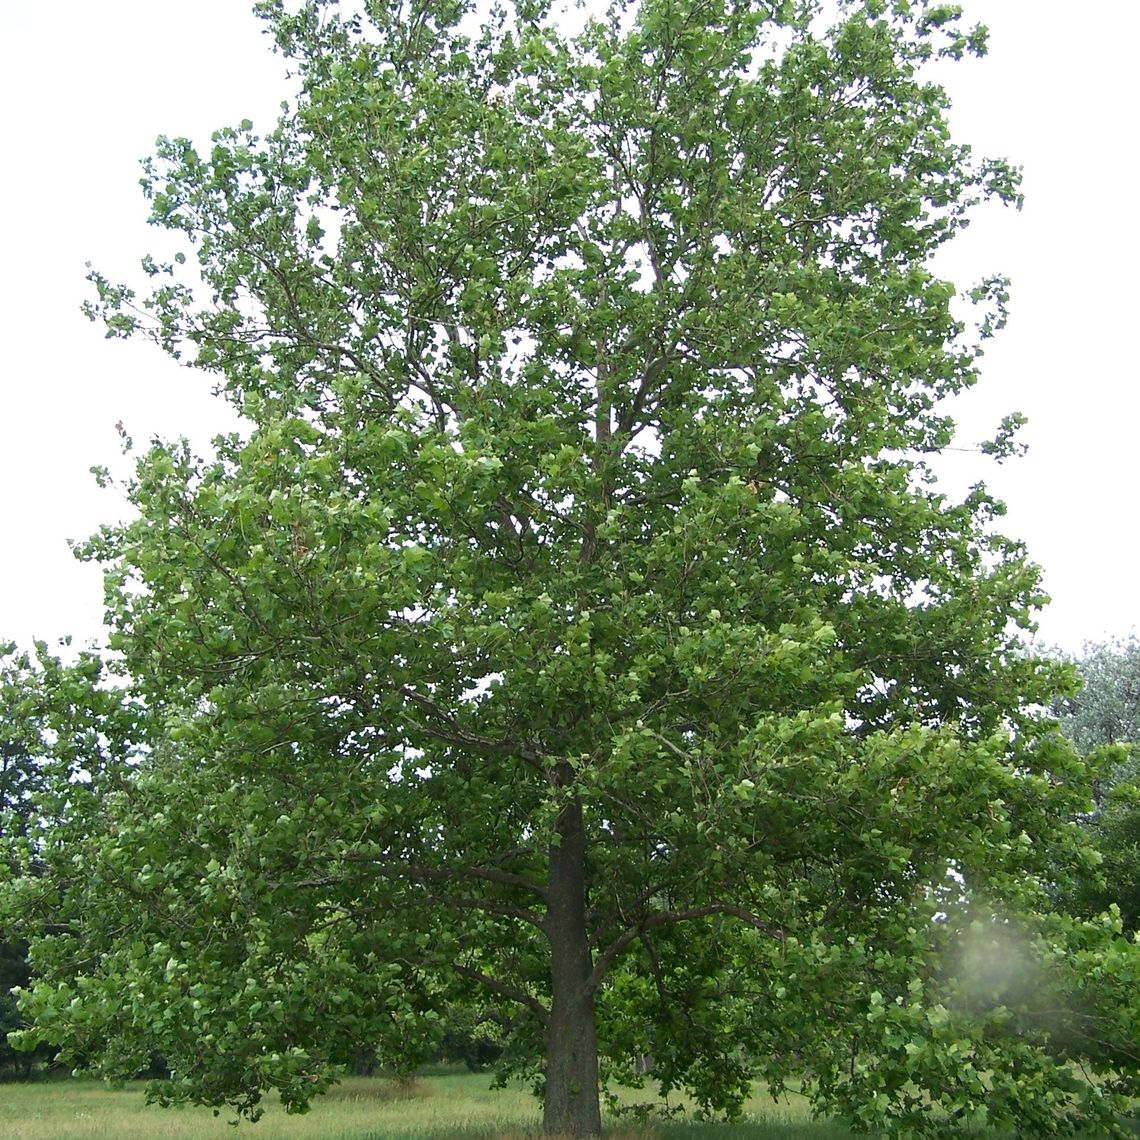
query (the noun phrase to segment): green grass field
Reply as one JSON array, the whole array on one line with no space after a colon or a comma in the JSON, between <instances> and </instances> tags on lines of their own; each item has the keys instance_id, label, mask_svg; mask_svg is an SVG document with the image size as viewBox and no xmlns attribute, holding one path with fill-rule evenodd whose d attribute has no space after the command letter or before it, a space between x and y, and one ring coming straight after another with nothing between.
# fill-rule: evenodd
<instances>
[{"instance_id":1,"label":"green grass field","mask_svg":"<svg viewBox=\"0 0 1140 1140\"><path fill-rule=\"evenodd\" d=\"M272 1103L260 1123L231 1126L225 1114L215 1118L207 1108L162 1109L145 1105L141 1083L114 1090L94 1081L60 1080L0 1085L0 1140L210 1140L245 1135L254 1140L301 1138L348 1140L525 1140L538 1136L539 1112L534 1098L522 1089L490 1090L488 1076L458 1072L421 1078L410 1088L382 1079L350 1078L317 1102L306 1116L289 1116ZM732 1126L679 1122L638 1127L620 1120L612 1123L608 1134L616 1140L701 1140L713 1137L738 1137L742 1140L840 1140L851 1135L839 1127L811 1122L803 1103L773 1104L753 1104L747 1123Z\"/></svg>"},{"instance_id":2,"label":"green grass field","mask_svg":"<svg viewBox=\"0 0 1140 1140\"><path fill-rule=\"evenodd\" d=\"M290 1116L271 1102L261 1122L233 1125L202 1108L163 1109L145 1105L142 1082L116 1090L94 1081L62 1079L0 1085L0 1140L219 1140L236 1136L259 1140L306 1138L313 1140L540 1140L538 1104L522 1089L490 1090L488 1075L453 1072L421 1077L409 1086L378 1078L349 1078L318 1101L307 1116ZM853 1134L839 1125L812 1121L805 1103L794 1095L778 1105L760 1097L749 1104L745 1121L731 1125L682 1121L635 1126L621 1119L607 1124L609 1140L851 1140Z\"/></svg>"}]
</instances>

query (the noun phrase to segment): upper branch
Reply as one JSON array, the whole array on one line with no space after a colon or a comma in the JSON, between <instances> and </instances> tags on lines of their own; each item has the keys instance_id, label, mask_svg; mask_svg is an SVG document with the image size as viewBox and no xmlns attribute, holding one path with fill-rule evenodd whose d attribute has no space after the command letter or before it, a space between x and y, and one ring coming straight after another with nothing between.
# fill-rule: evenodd
<instances>
[{"instance_id":1,"label":"upper branch","mask_svg":"<svg viewBox=\"0 0 1140 1140\"><path fill-rule=\"evenodd\" d=\"M426 881L469 880L486 881L520 888L545 899L547 890L539 883L526 876L496 868L479 866L455 868L434 867L408 862L401 862L380 852L350 851L343 856L350 862L364 862L383 865L410 878Z\"/></svg>"}]
</instances>

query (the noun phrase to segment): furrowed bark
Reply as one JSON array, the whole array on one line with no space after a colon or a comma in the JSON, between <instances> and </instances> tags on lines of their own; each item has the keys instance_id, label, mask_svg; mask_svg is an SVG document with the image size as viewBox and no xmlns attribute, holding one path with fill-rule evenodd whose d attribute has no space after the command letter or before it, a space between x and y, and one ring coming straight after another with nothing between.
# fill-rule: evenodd
<instances>
[{"instance_id":1,"label":"furrowed bark","mask_svg":"<svg viewBox=\"0 0 1140 1140\"><path fill-rule=\"evenodd\" d=\"M573 798L562 808L555 825L555 839L550 848L548 907L544 925L551 952L552 1005L545 1035L547 1062L544 1104L544 1131L548 1134L573 1138L601 1136L597 1040L593 991L590 982L593 966L586 925L585 873L586 846L581 801Z\"/></svg>"}]
</instances>

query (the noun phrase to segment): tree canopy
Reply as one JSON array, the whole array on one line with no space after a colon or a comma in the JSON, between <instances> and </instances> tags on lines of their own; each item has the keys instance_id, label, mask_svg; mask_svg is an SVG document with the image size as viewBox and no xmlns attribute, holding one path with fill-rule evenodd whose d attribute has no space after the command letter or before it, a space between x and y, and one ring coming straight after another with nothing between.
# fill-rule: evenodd
<instances>
[{"instance_id":1,"label":"tree canopy","mask_svg":"<svg viewBox=\"0 0 1140 1140\"><path fill-rule=\"evenodd\" d=\"M1054 703L1054 711L1066 733L1082 753L1117 744L1133 744L1140 741L1140 643L1134 637L1118 641L1086 645L1084 651L1073 660L1083 684L1079 691L1059 696ZM1117 778L1131 773L1135 766L1126 762L1117 773Z\"/></svg>"},{"instance_id":2,"label":"tree canopy","mask_svg":"<svg viewBox=\"0 0 1140 1140\"><path fill-rule=\"evenodd\" d=\"M3 659L12 657L14 646L3 646L4 655L0 669L0 728L0 814L6 833L19 836L26 830L33 794L44 783L37 761L40 750L29 746L24 737L31 720L19 706L21 692L19 668ZM25 943L9 936L9 932L0 924L0 1072L20 1060L8 1044L7 1034L20 1026L13 989L30 981ZM2 871L9 873L19 868L6 861Z\"/></svg>"},{"instance_id":3,"label":"tree canopy","mask_svg":"<svg viewBox=\"0 0 1140 1140\"><path fill-rule=\"evenodd\" d=\"M1135 638L1087 646L1074 663L1084 684L1080 691L1056 699L1054 709L1062 727L1081 752L1100 759L1101 778L1095 786L1096 809L1083 820L1087 833L1103 858L1095 874L1082 874L1063 882L1058 896L1066 908L1083 915L1097 914L1117 905L1125 930L1140 931L1140 763L1131 748L1140 742L1140 643Z\"/></svg>"},{"instance_id":4,"label":"tree canopy","mask_svg":"<svg viewBox=\"0 0 1140 1140\"><path fill-rule=\"evenodd\" d=\"M364 1040L405 1066L432 1044L446 1003L498 1003L517 1011L505 1059L535 1069L549 1132L597 1136L599 1077L632 1080L634 1056L652 1057L652 1081L731 1113L756 1075L777 1092L796 1077L821 1111L841 1111L868 1130L916 1133L989 1120L1041 1136L1091 1121L1113 1129L1138 1064L1113 1046L1137 1040L1137 951L1108 920L1081 922L1048 912L1047 880L1058 859L1083 866L1087 768L1039 711L1065 682L1064 670L1020 650L1041 598L1036 567L992 526L1002 509L980 485L959 501L940 492L927 463L954 435L945 400L975 383L982 344L1004 319L1005 283L993 277L960 294L930 263L983 199L1018 203L1017 172L953 140L928 62L982 52L985 38L947 4L844 0L828 17L798 0L653 0L615 4L577 29L533 0L474 16L453 0L371 0L360 10L268 0L258 6L299 90L268 134L246 122L217 132L208 148L163 138L143 177L153 222L183 242L174 260L145 259L146 290L93 276L91 312L115 336L145 336L212 377L249 425L198 457L183 443L152 442L126 487L132 521L106 527L84 551L105 566L115 727L63 784L33 843L35 870L7 890L5 907L29 928L38 980L22 998L32 1028L99 1072L136 1072L158 1053L171 1069L154 1093L253 1113L267 1089L302 1109ZM1099 1079L1072 1077L1079 1056ZM1008 448L1008 423L987 449Z\"/></svg>"},{"instance_id":5,"label":"tree canopy","mask_svg":"<svg viewBox=\"0 0 1140 1140\"><path fill-rule=\"evenodd\" d=\"M41 871L37 836L69 815L71 803L85 792L77 780L105 746L111 748L117 759L127 759L127 752L118 746L123 737L115 730L119 697L97 685L102 672L98 658L87 652L69 666L39 644L33 654L18 652L13 644L0 645L0 885L22 873L27 876L24 886L34 894ZM46 1034L22 1054L9 1046L8 1033L22 1027L14 992L32 979L21 925L0 909L0 1071L21 1068L26 1076L34 1063L54 1053L50 1036Z\"/></svg>"}]
</instances>

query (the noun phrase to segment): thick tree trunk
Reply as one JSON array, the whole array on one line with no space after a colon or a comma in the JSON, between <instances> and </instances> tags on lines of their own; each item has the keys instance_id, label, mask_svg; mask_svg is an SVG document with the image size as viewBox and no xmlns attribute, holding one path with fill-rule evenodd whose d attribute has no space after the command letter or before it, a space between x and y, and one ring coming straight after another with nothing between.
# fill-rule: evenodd
<instances>
[{"instance_id":1,"label":"thick tree trunk","mask_svg":"<svg viewBox=\"0 0 1140 1140\"><path fill-rule=\"evenodd\" d=\"M597 1044L593 991L588 985L593 966L586 925L585 842L581 802L573 799L560 812L556 826L557 843L551 846L549 858L548 908L544 926L551 949L552 991L551 1010L546 1032L546 1074L544 1104L544 1130L547 1134L572 1138L601 1136L601 1124Z\"/></svg>"}]
</instances>

